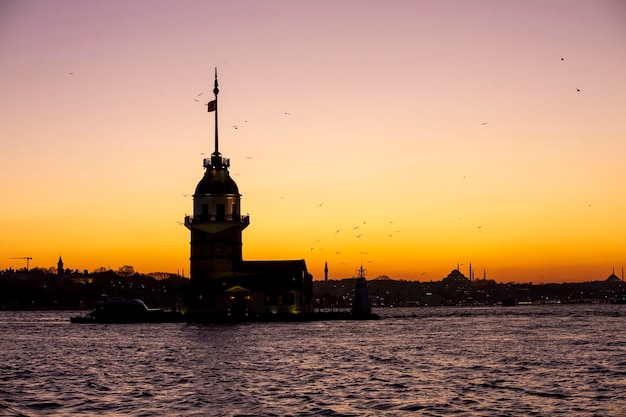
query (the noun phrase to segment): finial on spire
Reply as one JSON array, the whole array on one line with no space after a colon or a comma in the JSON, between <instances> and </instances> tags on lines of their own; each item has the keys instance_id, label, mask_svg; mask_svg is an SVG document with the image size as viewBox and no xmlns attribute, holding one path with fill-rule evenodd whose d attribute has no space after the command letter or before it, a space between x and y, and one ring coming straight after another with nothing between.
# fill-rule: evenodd
<instances>
[{"instance_id":1,"label":"finial on spire","mask_svg":"<svg viewBox=\"0 0 626 417\"><path fill-rule=\"evenodd\" d=\"M219 92L218 86L217 73L217 69L215 66L215 77L213 93L217 96L217 95Z\"/></svg>"},{"instance_id":2,"label":"finial on spire","mask_svg":"<svg viewBox=\"0 0 626 417\"><path fill-rule=\"evenodd\" d=\"M218 142L218 118L217 111L218 113L217 104L217 96L219 92L218 86L217 73L217 69L215 66L215 76L214 87L213 92L215 96L214 102L215 104L214 108L215 114L215 150L213 154L213 155L218 156L220 155L219 151Z\"/></svg>"}]
</instances>

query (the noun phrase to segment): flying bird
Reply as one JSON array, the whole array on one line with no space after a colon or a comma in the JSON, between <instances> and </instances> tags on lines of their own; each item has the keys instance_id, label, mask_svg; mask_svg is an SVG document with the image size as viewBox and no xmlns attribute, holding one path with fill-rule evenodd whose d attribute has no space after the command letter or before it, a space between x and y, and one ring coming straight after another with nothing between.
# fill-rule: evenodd
<instances>
[{"instance_id":1,"label":"flying bird","mask_svg":"<svg viewBox=\"0 0 626 417\"><path fill-rule=\"evenodd\" d=\"M68 75L75 75L75 73L73 72L68 72Z\"/></svg>"},{"instance_id":2,"label":"flying bird","mask_svg":"<svg viewBox=\"0 0 626 417\"><path fill-rule=\"evenodd\" d=\"M578 92L582 91L581 90L577 88L576 91Z\"/></svg>"}]
</instances>

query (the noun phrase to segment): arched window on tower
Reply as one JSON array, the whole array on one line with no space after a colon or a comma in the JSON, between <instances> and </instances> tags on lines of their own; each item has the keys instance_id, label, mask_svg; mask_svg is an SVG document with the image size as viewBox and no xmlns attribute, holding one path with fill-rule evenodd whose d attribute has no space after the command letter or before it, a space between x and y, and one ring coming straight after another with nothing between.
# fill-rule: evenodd
<instances>
[{"instance_id":1,"label":"arched window on tower","mask_svg":"<svg viewBox=\"0 0 626 417\"><path fill-rule=\"evenodd\" d=\"M225 204L223 203L217 203L216 208L216 221L224 221L226 220L225 215Z\"/></svg>"},{"instance_id":2,"label":"arched window on tower","mask_svg":"<svg viewBox=\"0 0 626 417\"><path fill-rule=\"evenodd\" d=\"M239 221L240 219L239 213L237 211L237 204L232 204L232 219L235 221Z\"/></svg>"}]
</instances>

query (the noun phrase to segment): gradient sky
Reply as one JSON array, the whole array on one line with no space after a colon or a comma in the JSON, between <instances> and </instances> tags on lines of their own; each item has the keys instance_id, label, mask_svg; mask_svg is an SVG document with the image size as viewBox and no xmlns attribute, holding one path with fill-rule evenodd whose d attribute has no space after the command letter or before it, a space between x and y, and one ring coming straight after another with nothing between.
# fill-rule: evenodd
<instances>
[{"instance_id":1,"label":"gradient sky","mask_svg":"<svg viewBox=\"0 0 626 417\"><path fill-rule=\"evenodd\" d=\"M192 195L203 174L202 159L213 151L214 119L199 102L211 99L214 68L218 67L220 152L231 160L231 173L242 195L241 210L251 216L251 225L243 232L245 260L305 259L315 279L323 279L323 262L328 261L331 280L353 276L362 261L370 279L384 274L394 279L440 280L458 265L467 276L470 261L478 277L486 276L499 282L567 282L605 279L614 269L619 276L626 259L626 3L622 1L416 1L88 1L0 1L0 268L22 268L26 262L11 257L32 256L31 267L51 267L62 256L66 267L79 270L130 265L142 273L161 271L189 273L189 231L179 223L192 211Z\"/></svg>"}]
</instances>

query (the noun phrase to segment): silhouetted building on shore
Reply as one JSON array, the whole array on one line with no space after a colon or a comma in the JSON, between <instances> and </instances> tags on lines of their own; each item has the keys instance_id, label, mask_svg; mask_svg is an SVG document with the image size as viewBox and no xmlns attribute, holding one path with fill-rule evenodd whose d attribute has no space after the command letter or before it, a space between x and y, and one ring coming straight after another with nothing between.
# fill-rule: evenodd
<instances>
[{"instance_id":1,"label":"silhouetted building on shore","mask_svg":"<svg viewBox=\"0 0 626 417\"><path fill-rule=\"evenodd\" d=\"M218 137L218 114L217 97L219 92L216 73L214 88L215 99L208 103L208 111L215 113L215 149L210 158L204 159L205 172L193 195L193 216L185 216L185 224L191 233L190 284L183 291L182 313L190 320L199 321L227 318L244 319L272 315L296 315L308 312L312 309L312 279L303 260L244 261L242 255L242 232L250 223L249 215L241 215L239 188L229 174L230 160L220 155Z\"/></svg>"}]
</instances>

